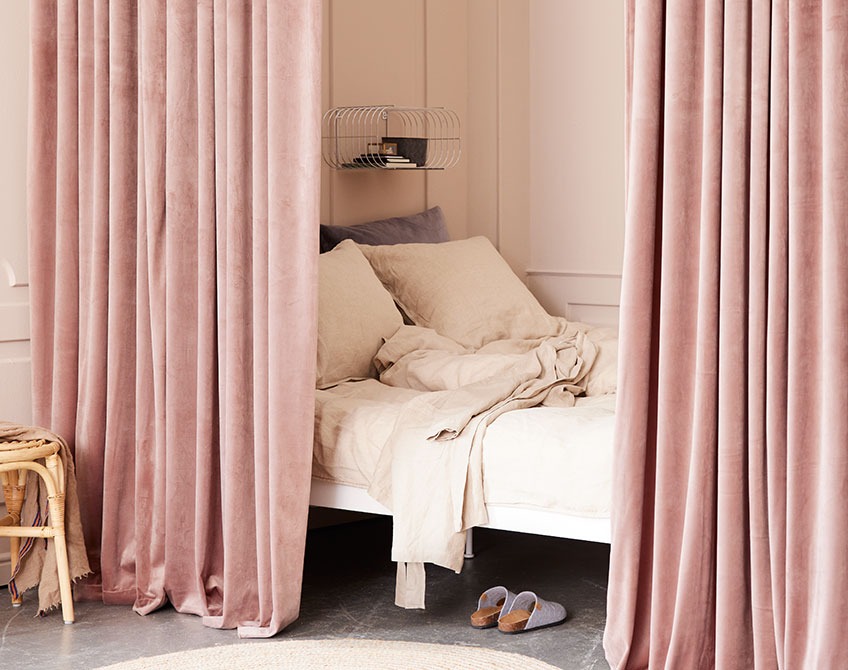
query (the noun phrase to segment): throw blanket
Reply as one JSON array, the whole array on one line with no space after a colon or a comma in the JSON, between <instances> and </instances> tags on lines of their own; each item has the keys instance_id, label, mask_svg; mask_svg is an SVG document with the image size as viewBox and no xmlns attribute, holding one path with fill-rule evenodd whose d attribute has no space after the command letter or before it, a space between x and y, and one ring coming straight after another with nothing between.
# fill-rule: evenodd
<instances>
[{"instance_id":1,"label":"throw blanket","mask_svg":"<svg viewBox=\"0 0 848 670\"><path fill-rule=\"evenodd\" d=\"M403 607L424 608L424 562L430 562L460 572L463 562L464 530L488 522L483 493L482 444L487 426L505 411L541 405L573 406L575 396L584 393L588 374L599 351L583 329L564 321L560 335L539 340L497 341L473 352L429 329L404 325L381 349L374 360L383 383L426 392L404 404L393 431L383 448L368 493L391 510L394 516L392 559L399 562L396 603Z\"/></svg>"},{"instance_id":2,"label":"throw blanket","mask_svg":"<svg viewBox=\"0 0 848 670\"><path fill-rule=\"evenodd\" d=\"M80 516L73 459L66 442L59 436L43 428L24 426L0 420L0 442L43 440L60 443L60 456L64 465L65 481L65 531L71 579L73 581L91 573L85 548ZM14 586L21 593L38 584L39 605L38 614L43 614L60 604L60 593L53 539L26 542L26 537L22 541L22 554L17 573L13 577ZM31 470L28 474L26 496L22 512L22 524L37 525L35 520L40 517L42 525L47 517L47 492L42 479Z\"/></svg>"}]
</instances>

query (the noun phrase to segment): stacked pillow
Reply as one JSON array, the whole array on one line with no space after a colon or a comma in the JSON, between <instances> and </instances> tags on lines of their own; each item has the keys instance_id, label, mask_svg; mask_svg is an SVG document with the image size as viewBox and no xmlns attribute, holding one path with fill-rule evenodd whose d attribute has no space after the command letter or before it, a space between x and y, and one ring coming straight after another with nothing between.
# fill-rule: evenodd
<instances>
[{"instance_id":1,"label":"stacked pillow","mask_svg":"<svg viewBox=\"0 0 848 670\"><path fill-rule=\"evenodd\" d=\"M317 388L326 388L346 381L376 376L373 359L381 345L396 332L403 319L390 293L382 286L356 244L391 245L410 242L431 243L448 241L443 211L438 206L414 215L380 220L352 226L320 226L319 286Z\"/></svg>"},{"instance_id":2,"label":"stacked pillow","mask_svg":"<svg viewBox=\"0 0 848 670\"><path fill-rule=\"evenodd\" d=\"M389 219L348 227L321 226L322 245L333 246L319 257L318 360L316 386L326 388L345 381L377 376L373 359L383 342L393 336L403 322L398 306L415 325L428 327L470 349L477 349L492 341L508 339L534 339L558 334L560 323L546 312L485 236L448 242L441 209L437 207L412 217ZM404 243L405 238L418 236L418 242ZM361 244L364 239L380 244Z\"/></svg>"}]
</instances>

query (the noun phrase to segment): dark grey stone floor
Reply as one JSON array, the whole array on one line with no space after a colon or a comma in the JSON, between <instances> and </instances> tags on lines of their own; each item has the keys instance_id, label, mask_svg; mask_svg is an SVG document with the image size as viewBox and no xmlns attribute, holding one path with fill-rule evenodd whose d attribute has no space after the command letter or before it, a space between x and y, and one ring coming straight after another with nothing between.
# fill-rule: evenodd
<instances>
[{"instance_id":1,"label":"dark grey stone floor","mask_svg":"<svg viewBox=\"0 0 848 670\"><path fill-rule=\"evenodd\" d=\"M391 520L375 519L309 531L300 619L276 638L369 638L481 646L535 657L566 670L590 670L607 667L602 648L609 549L606 545L479 529L475 535L476 558L467 562L461 575L428 565L427 610L404 610L393 606L395 570L389 558ZM35 604L30 597L21 608L11 608L4 589L0 594L0 667L13 658L16 667L70 669L93 668L110 663L186 649L238 643L235 632L206 629L197 618L165 609L142 618L127 608L92 603L77 603L77 623L64 627L58 613L39 619L33 618ZM519 635L503 635L495 629L473 630L467 623L480 591L500 583L514 590L531 589L544 598L563 603L570 613L565 625Z\"/></svg>"}]
</instances>

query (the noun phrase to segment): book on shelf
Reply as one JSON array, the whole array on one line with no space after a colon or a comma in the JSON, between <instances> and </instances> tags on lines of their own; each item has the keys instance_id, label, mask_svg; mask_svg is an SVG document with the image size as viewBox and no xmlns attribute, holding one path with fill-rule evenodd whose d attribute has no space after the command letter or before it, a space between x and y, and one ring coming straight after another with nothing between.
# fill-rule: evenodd
<instances>
[{"instance_id":1,"label":"book on shelf","mask_svg":"<svg viewBox=\"0 0 848 670\"><path fill-rule=\"evenodd\" d=\"M390 154L369 153L367 154L361 154L356 160L369 160L383 162L412 162L407 158L402 156Z\"/></svg>"},{"instance_id":2,"label":"book on shelf","mask_svg":"<svg viewBox=\"0 0 848 670\"><path fill-rule=\"evenodd\" d=\"M373 166L397 168L404 167L408 168L413 167L417 167L417 164L402 156L381 154L362 154L358 157L353 159L354 163L364 166Z\"/></svg>"}]
</instances>

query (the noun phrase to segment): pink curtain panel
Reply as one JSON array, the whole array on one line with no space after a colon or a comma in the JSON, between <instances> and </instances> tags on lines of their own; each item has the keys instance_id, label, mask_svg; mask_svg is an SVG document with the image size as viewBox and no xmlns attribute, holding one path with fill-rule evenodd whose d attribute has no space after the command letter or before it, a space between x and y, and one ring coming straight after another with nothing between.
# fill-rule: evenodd
<instances>
[{"instance_id":1,"label":"pink curtain panel","mask_svg":"<svg viewBox=\"0 0 848 670\"><path fill-rule=\"evenodd\" d=\"M605 649L612 668L731 669L848 668L848 393L848 15L842 0L686 2L627 0L627 205L613 533Z\"/></svg>"},{"instance_id":2,"label":"pink curtain panel","mask_svg":"<svg viewBox=\"0 0 848 670\"><path fill-rule=\"evenodd\" d=\"M170 601L180 611L201 615L209 626L238 629L242 636L271 636L297 617L311 469L320 155L320 0L130 2L42 0L32 4L29 196L33 322L34 419L66 437L75 450L87 547L99 577L83 589L108 603L128 603L144 614Z\"/></svg>"}]
</instances>

